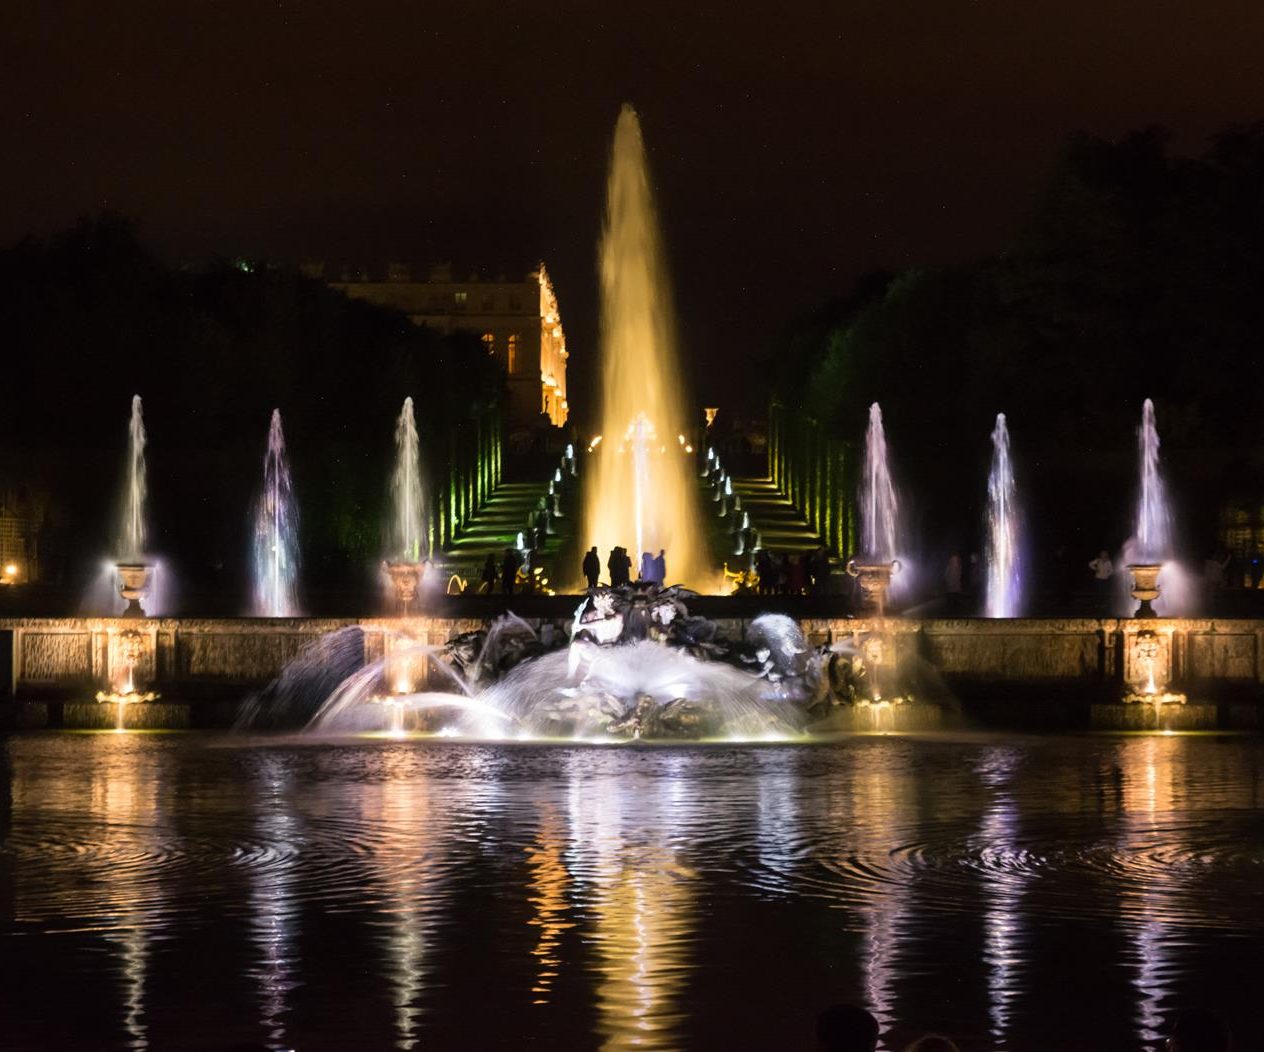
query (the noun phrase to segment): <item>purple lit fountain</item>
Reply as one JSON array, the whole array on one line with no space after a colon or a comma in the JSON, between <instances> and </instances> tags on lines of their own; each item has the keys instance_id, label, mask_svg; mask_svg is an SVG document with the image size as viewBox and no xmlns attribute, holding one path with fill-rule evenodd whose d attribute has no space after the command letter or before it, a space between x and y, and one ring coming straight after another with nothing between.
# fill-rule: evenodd
<instances>
[{"instance_id":1,"label":"purple lit fountain","mask_svg":"<svg viewBox=\"0 0 1264 1052\"><path fill-rule=\"evenodd\" d=\"M263 487L255 503L253 518L253 570L254 574L253 609L256 616L271 617L297 616L298 520L279 409L273 409L263 465Z\"/></svg>"},{"instance_id":2,"label":"purple lit fountain","mask_svg":"<svg viewBox=\"0 0 1264 1052\"><path fill-rule=\"evenodd\" d=\"M1021 601L1021 574L1019 533L1020 519L1010 449L1010 442L1005 413L998 413L991 437L993 451L988 483L988 500L986 554L986 616L994 618L1010 618L1019 616Z\"/></svg>"},{"instance_id":3,"label":"purple lit fountain","mask_svg":"<svg viewBox=\"0 0 1264 1052\"><path fill-rule=\"evenodd\" d=\"M889 470L887 448L880 404L875 402L870 407L860 499L861 521L861 553L847 564L847 573L856 578L860 591L862 605L880 616L884 615L892 577L900 568L900 562L896 559L898 500Z\"/></svg>"}]
</instances>

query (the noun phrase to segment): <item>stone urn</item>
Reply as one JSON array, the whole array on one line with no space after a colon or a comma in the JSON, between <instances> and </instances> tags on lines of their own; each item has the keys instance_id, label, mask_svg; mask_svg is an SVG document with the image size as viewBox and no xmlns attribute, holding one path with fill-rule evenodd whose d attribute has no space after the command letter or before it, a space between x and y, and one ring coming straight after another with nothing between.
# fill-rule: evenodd
<instances>
[{"instance_id":1,"label":"stone urn","mask_svg":"<svg viewBox=\"0 0 1264 1052\"><path fill-rule=\"evenodd\" d=\"M1157 578L1161 569L1161 564L1128 564L1127 569L1132 573L1133 583L1131 594L1140 604L1135 616L1139 618L1148 618L1156 616L1152 603L1159 598L1160 594Z\"/></svg>"},{"instance_id":2,"label":"stone urn","mask_svg":"<svg viewBox=\"0 0 1264 1052\"><path fill-rule=\"evenodd\" d=\"M121 597L128 603L122 617L146 617L140 601L147 597L152 581L153 565L144 563L118 563L115 567L118 576Z\"/></svg>"},{"instance_id":3,"label":"stone urn","mask_svg":"<svg viewBox=\"0 0 1264 1052\"><path fill-rule=\"evenodd\" d=\"M884 616L892 575L900 570L899 560L884 562L852 559L847 563L846 573L856 579L860 592L860 606L864 611L875 613L879 616Z\"/></svg>"},{"instance_id":4,"label":"stone urn","mask_svg":"<svg viewBox=\"0 0 1264 1052\"><path fill-rule=\"evenodd\" d=\"M382 564L390 580L401 615L406 614L410 606L416 598L425 568L423 563L387 562Z\"/></svg>"}]
</instances>

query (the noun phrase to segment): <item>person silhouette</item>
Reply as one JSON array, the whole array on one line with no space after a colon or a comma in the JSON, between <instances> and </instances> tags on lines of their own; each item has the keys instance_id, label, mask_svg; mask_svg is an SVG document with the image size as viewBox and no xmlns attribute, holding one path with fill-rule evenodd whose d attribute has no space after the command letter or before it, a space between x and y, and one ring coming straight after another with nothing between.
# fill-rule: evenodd
<instances>
[{"instance_id":1,"label":"person silhouette","mask_svg":"<svg viewBox=\"0 0 1264 1052\"><path fill-rule=\"evenodd\" d=\"M601 565L597 547L593 545L585 555L582 565L582 571L587 581L588 588L592 589L598 587Z\"/></svg>"}]
</instances>

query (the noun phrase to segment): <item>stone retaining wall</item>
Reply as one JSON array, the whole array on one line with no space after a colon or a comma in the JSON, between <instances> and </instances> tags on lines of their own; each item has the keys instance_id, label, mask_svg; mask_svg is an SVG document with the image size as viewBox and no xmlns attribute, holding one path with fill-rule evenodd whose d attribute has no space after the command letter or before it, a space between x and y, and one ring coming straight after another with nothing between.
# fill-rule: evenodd
<instances>
[{"instance_id":1,"label":"stone retaining wall","mask_svg":"<svg viewBox=\"0 0 1264 1052\"><path fill-rule=\"evenodd\" d=\"M306 646L334 630L356 628L363 634L364 657L369 662L386 654L390 639L401 632L420 642L439 644L486 623L478 619L421 617L408 619L139 619L93 618L0 620L0 694L12 698L72 699L120 684L126 653L136 654L136 683L180 699L227 697L267 684ZM1264 700L1264 621L1221 619L1122 620L1118 619L858 619L820 618L801 621L811 644L837 643L879 632L897 659L916 657L938 672L953 689L1033 686L1106 689L1138 678L1129 643L1141 630L1155 631L1170 682L1185 688L1230 689L1238 699ZM723 631L742 632L745 620L719 618ZM564 630L567 621L555 620L553 627Z\"/></svg>"}]
</instances>

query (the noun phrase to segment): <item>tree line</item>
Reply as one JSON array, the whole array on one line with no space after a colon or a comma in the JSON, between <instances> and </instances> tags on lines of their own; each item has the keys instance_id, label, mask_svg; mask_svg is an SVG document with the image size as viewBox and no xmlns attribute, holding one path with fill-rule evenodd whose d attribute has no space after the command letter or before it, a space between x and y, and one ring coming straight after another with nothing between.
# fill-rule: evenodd
<instances>
[{"instance_id":1,"label":"tree line","mask_svg":"<svg viewBox=\"0 0 1264 1052\"><path fill-rule=\"evenodd\" d=\"M1119 545L1129 534L1136 487L1136 430L1144 397L1155 399L1166 467L1184 546L1196 557L1214 545L1219 510L1228 502L1264 503L1264 387L1259 376L1264 338L1264 123L1226 128L1197 157L1176 156L1163 129L1148 128L1115 141L1079 134L1066 144L1012 244L1000 254L968 264L868 275L848 297L827 304L787 328L769 364L775 403L796 410L826 437L859 447L870 401L881 402L912 529L931 555L979 549L991 428L997 411L1007 413L1033 543L1044 552L1065 544L1077 555Z\"/></svg>"},{"instance_id":2,"label":"tree line","mask_svg":"<svg viewBox=\"0 0 1264 1052\"><path fill-rule=\"evenodd\" d=\"M171 267L143 244L131 220L103 213L48 238L28 238L0 252L0 336L4 349L0 394L0 484L26 494L43 508L42 552L45 576L69 585L108 553L123 466L130 397L143 396L147 429L153 549L170 557L187 585L238 592L247 567L247 512L259 479L271 408L281 408L302 517L302 545L308 578L330 588L360 585L381 548L393 451L393 426L404 397L412 394L432 487L441 488L450 459L467 459L456 435L478 440L470 421L495 418L504 378L476 337L413 326L403 314L358 301L285 267L223 259L194 267Z\"/></svg>"}]
</instances>

